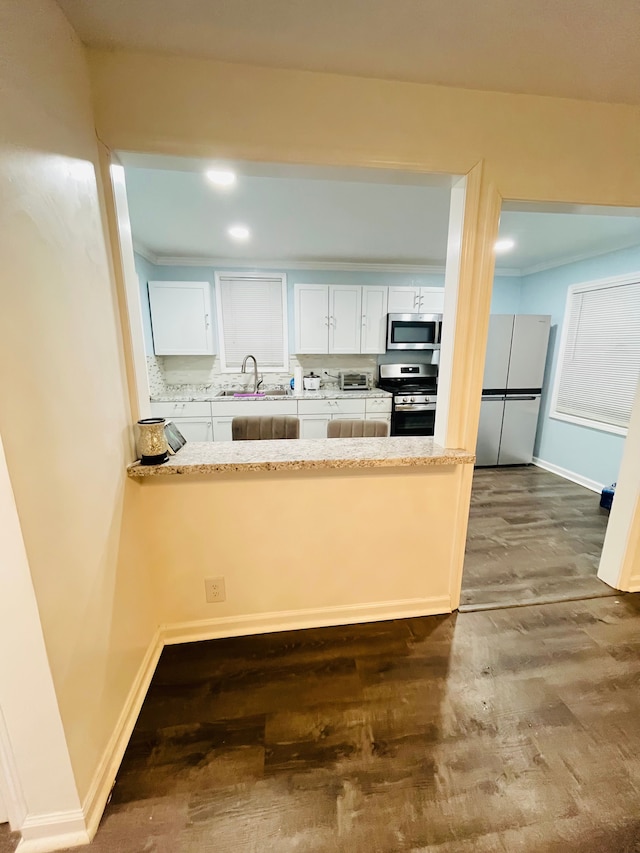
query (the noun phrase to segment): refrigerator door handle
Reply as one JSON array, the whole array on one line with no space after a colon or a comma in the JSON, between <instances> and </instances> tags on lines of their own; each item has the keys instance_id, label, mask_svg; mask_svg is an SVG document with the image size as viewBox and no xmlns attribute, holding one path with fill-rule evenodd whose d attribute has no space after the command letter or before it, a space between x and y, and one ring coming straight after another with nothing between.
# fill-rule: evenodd
<instances>
[{"instance_id":1,"label":"refrigerator door handle","mask_svg":"<svg viewBox=\"0 0 640 853\"><path fill-rule=\"evenodd\" d=\"M541 395L509 395L504 399L509 400L521 401L526 400L534 400L538 399Z\"/></svg>"},{"instance_id":2,"label":"refrigerator door handle","mask_svg":"<svg viewBox=\"0 0 640 853\"><path fill-rule=\"evenodd\" d=\"M506 398L504 394L497 394L493 395L482 395L481 401L504 401ZM508 398L511 399L517 399L515 398Z\"/></svg>"}]
</instances>

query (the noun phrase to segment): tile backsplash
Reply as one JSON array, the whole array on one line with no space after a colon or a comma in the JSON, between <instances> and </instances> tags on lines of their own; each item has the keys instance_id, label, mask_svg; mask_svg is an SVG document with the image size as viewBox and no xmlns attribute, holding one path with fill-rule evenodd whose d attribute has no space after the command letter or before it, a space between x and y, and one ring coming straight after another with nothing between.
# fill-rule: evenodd
<instances>
[{"instance_id":1,"label":"tile backsplash","mask_svg":"<svg viewBox=\"0 0 640 853\"><path fill-rule=\"evenodd\" d=\"M215 356L147 356L147 365L151 397L175 394L204 393L212 389L241 389L252 383L252 373L221 373L219 359ZM337 387L339 370L352 370L370 373L374 382L377 368L377 355L302 355L289 357L289 372L268 373L258 370L265 388L287 387L296 366L301 366L305 375L312 371L321 377L323 387Z\"/></svg>"}]
</instances>

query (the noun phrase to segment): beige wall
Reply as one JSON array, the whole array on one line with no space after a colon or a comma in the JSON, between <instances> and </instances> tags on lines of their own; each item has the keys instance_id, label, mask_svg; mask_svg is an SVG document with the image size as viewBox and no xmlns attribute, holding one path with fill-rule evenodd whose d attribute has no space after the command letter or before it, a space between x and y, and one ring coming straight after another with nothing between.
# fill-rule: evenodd
<instances>
[{"instance_id":1,"label":"beige wall","mask_svg":"<svg viewBox=\"0 0 640 853\"><path fill-rule=\"evenodd\" d=\"M0 276L2 310L0 314L0 428L40 614L47 652L80 798L84 797L156 625L152 590L135 539L135 491L123 472L132 455L129 432L130 421L115 293L105 245L96 172L97 152L84 51L54 0L23 0L2 5L0 24L1 85L0 90Z\"/></svg>"},{"instance_id":2,"label":"beige wall","mask_svg":"<svg viewBox=\"0 0 640 853\"><path fill-rule=\"evenodd\" d=\"M640 111L637 107L476 91L277 69L270 69L155 54L95 50L89 54L97 130L110 148L179 155L362 166L385 166L468 175L455 339L450 357L452 368L451 402L446 434L449 445L473 449L475 445L492 281L493 259L491 249L496 233L501 198L613 205L640 206ZM622 563L633 562L640 522L640 504L625 508L625 554L610 569L619 579ZM459 523L457 580L462 560L464 525ZM468 496L461 493L458 516L467 518ZM613 516L623 510L619 499Z\"/></svg>"},{"instance_id":3,"label":"beige wall","mask_svg":"<svg viewBox=\"0 0 640 853\"><path fill-rule=\"evenodd\" d=\"M472 466L417 468L242 473L204 477L150 478L136 484L144 511L150 552L161 597L161 622L172 626L178 636L207 636L220 630L217 620L227 620L230 634L237 629L236 617L250 617L245 623L259 630L267 613L278 627L291 627L312 613L314 623L348 620L351 609L363 619L432 612L447 612L451 609L449 584L456 540L459 536L456 502L472 473ZM215 604L205 603L204 577L225 576L227 601ZM202 620L214 620L213 625L184 625Z\"/></svg>"},{"instance_id":4,"label":"beige wall","mask_svg":"<svg viewBox=\"0 0 640 853\"><path fill-rule=\"evenodd\" d=\"M217 154L249 159L366 165L400 165L439 172L466 173L482 158L503 197L613 204L640 205L640 109L631 106L597 104L574 100L513 95L304 72L269 69L168 56L117 51L91 51L90 58L98 134L110 147L142 151L209 156Z\"/></svg>"},{"instance_id":5,"label":"beige wall","mask_svg":"<svg viewBox=\"0 0 640 853\"><path fill-rule=\"evenodd\" d=\"M58 701L79 792L84 797L152 635L156 619L141 530L146 530L156 572L162 567L162 618L172 622L210 619L211 609L203 604L202 578L222 569L228 581L228 604L216 612L227 615L336 606L437 595L463 545L469 483L457 470L410 475L352 475L150 484L127 483L123 471L130 457L129 414L116 301L102 226L89 86L82 48L53 0L26 0L4 4L0 13L0 54L3 58L0 92L0 249L3 310L0 314L0 425ZM485 169L463 251L462 328L473 328L473 311L488 312L491 272L482 248L495 230L495 196L640 205L640 113L635 108L477 92L249 67L149 55L96 52L90 60L99 135L111 148L269 160L397 166L464 174L484 158ZM402 525L394 506L409 506L413 521L432 525L436 532L434 561L390 578L387 571L391 557L372 520L373 549L354 539L347 522L353 502L379 513L381 499L397 535ZM465 378L452 396L464 401L479 383L485 331L483 323L465 352L455 353L456 375ZM332 546L307 550L318 520L330 527L325 506L344 500L344 523L330 531ZM475 406L463 417L456 415L462 445L475 433ZM293 504L301 517L293 530L287 513L269 509L273 492L282 508ZM281 538L269 551L263 540L273 538L268 520ZM302 561L313 583L299 570Z\"/></svg>"}]
</instances>

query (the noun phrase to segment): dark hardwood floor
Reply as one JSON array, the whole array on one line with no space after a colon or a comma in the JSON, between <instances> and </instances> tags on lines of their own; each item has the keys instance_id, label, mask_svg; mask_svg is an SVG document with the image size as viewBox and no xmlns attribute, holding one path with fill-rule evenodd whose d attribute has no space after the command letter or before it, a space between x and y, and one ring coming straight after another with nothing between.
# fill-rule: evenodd
<instances>
[{"instance_id":1,"label":"dark hardwood floor","mask_svg":"<svg viewBox=\"0 0 640 853\"><path fill-rule=\"evenodd\" d=\"M627 595L583 601L240 638L169 647L163 653L91 853L474 853L636 853L640 847L640 596Z\"/></svg>"},{"instance_id":2,"label":"dark hardwood floor","mask_svg":"<svg viewBox=\"0 0 640 853\"><path fill-rule=\"evenodd\" d=\"M461 598L461 609L567 600L616 594L596 576L609 514L599 508L599 496L587 489L534 466L512 468L481 468L475 470L474 475Z\"/></svg>"}]
</instances>

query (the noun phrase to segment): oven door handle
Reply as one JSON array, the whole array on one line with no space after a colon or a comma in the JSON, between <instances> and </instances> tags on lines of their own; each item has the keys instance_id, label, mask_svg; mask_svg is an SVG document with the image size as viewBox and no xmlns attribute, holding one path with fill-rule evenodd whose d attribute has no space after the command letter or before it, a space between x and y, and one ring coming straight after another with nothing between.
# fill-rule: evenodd
<instances>
[{"instance_id":1,"label":"oven door handle","mask_svg":"<svg viewBox=\"0 0 640 853\"><path fill-rule=\"evenodd\" d=\"M433 411L437 408L435 403L430 404L399 404L395 406L395 411L418 411Z\"/></svg>"}]
</instances>

